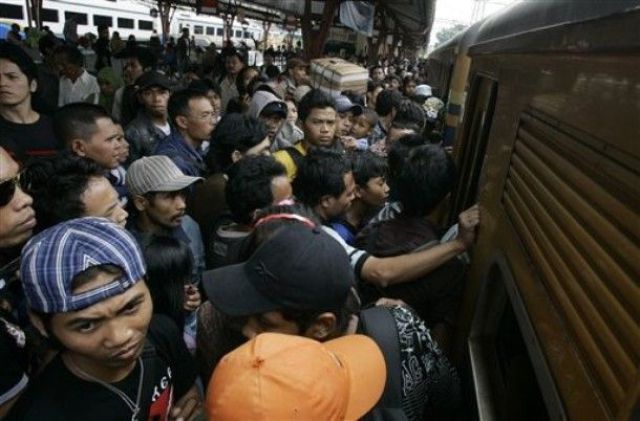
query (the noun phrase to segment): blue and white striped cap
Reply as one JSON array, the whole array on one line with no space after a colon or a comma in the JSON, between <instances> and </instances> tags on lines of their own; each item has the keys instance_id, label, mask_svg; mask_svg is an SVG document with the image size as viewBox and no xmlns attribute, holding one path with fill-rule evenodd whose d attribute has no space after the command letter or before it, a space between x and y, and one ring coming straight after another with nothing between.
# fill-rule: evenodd
<instances>
[{"instance_id":1,"label":"blue and white striped cap","mask_svg":"<svg viewBox=\"0 0 640 421\"><path fill-rule=\"evenodd\" d=\"M87 217L63 222L40 233L27 242L22 251L21 260L21 276L24 290L30 308L43 313L57 313L79 310L111 297L122 293L144 277L146 269L143 257L137 242L129 232L105 218ZM74 295L72 291L72 281L80 273L93 266L111 264L123 269L122 277L100 287Z\"/></svg>"}]
</instances>

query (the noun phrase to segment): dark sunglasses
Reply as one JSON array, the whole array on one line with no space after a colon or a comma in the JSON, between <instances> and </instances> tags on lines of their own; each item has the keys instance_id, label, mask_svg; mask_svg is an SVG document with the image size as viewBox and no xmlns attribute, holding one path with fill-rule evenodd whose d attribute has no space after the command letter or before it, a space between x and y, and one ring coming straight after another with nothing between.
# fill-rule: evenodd
<instances>
[{"instance_id":1,"label":"dark sunglasses","mask_svg":"<svg viewBox=\"0 0 640 421\"><path fill-rule=\"evenodd\" d=\"M12 199L16 191L17 187L22 188L21 181L21 172L12 177L4 180L0 182L0 207L6 206Z\"/></svg>"}]
</instances>

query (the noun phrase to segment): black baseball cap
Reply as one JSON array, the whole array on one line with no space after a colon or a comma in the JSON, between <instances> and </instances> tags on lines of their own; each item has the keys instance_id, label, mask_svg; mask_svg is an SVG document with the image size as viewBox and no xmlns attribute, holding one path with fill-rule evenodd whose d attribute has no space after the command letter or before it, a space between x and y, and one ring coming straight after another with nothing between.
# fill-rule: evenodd
<instances>
[{"instance_id":1,"label":"black baseball cap","mask_svg":"<svg viewBox=\"0 0 640 421\"><path fill-rule=\"evenodd\" d=\"M247 316L281 309L304 310L322 310L337 309L343 306L354 283L354 275L344 248L335 240L318 228L311 229L305 226L291 225L284 227L271 238L262 244L246 262L208 271L203 274L203 285L209 299L217 309L229 316Z\"/></svg>"},{"instance_id":2,"label":"black baseball cap","mask_svg":"<svg viewBox=\"0 0 640 421\"><path fill-rule=\"evenodd\" d=\"M172 90L172 84L170 80L163 74L157 71L153 70L143 73L135 82L135 86L137 90L141 91L151 87L157 86L168 90Z\"/></svg>"}]
</instances>

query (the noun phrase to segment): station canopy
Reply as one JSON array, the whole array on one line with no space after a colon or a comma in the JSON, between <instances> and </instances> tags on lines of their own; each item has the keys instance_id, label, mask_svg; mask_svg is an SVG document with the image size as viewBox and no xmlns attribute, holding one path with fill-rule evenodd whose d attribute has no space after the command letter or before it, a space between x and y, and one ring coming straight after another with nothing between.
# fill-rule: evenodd
<instances>
[{"instance_id":1,"label":"station canopy","mask_svg":"<svg viewBox=\"0 0 640 421\"><path fill-rule=\"evenodd\" d=\"M188 6L195 7L202 13L219 14L231 9L242 10L246 18L272 22L282 24L286 23L287 19L298 18L305 14L307 0L183 0L179 2ZM422 45L426 43L433 21L435 10L435 0L386 0L384 1L375 1L377 12L384 12L386 25L390 31L394 31L397 23L399 32L415 45ZM321 18L326 0L310 0L311 12L314 17ZM380 20L376 19L376 29L380 29Z\"/></svg>"}]
</instances>

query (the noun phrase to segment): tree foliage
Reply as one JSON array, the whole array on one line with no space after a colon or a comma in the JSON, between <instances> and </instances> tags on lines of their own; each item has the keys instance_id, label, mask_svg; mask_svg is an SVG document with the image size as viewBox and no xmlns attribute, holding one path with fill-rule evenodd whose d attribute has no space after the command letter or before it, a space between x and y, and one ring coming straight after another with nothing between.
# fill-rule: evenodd
<instances>
[{"instance_id":1,"label":"tree foliage","mask_svg":"<svg viewBox=\"0 0 640 421\"><path fill-rule=\"evenodd\" d=\"M463 24L454 24L454 25L444 28L437 32L436 35L437 41L436 46L437 46L447 41L452 38L457 34L467 28L467 26Z\"/></svg>"}]
</instances>

